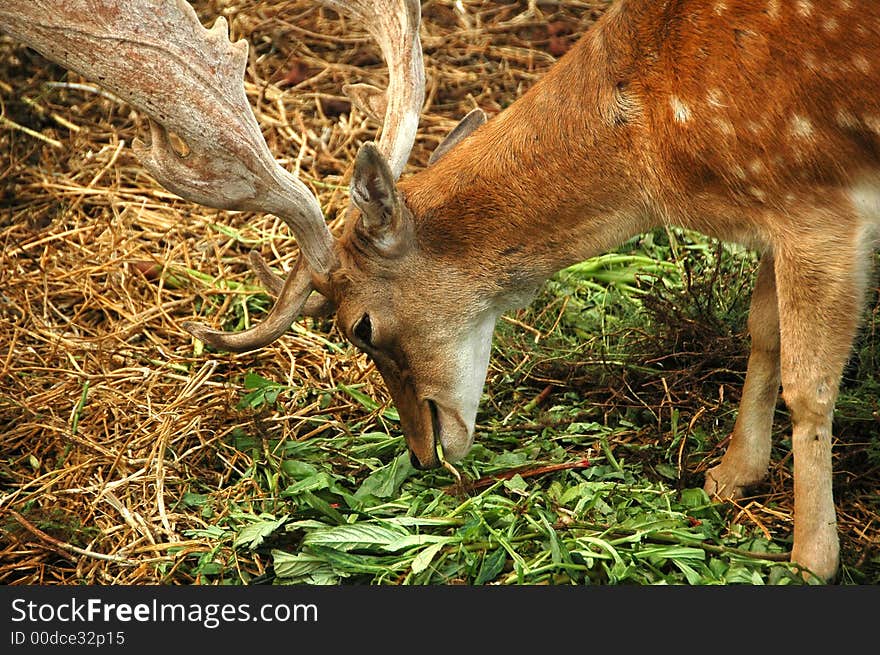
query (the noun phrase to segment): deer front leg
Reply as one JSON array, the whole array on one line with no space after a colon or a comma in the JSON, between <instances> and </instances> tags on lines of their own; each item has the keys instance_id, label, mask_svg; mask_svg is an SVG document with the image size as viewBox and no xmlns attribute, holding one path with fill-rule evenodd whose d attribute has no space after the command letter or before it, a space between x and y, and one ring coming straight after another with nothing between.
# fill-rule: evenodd
<instances>
[{"instance_id":1,"label":"deer front leg","mask_svg":"<svg viewBox=\"0 0 880 655\"><path fill-rule=\"evenodd\" d=\"M752 343L739 411L728 448L720 464L707 472L704 488L709 496L725 500L737 499L743 495L745 488L761 481L766 475L770 459L772 422L780 386L780 352L779 319L773 256L767 252L761 260L751 301L748 325Z\"/></svg>"},{"instance_id":2,"label":"deer front leg","mask_svg":"<svg viewBox=\"0 0 880 655\"><path fill-rule=\"evenodd\" d=\"M839 559L839 544L832 487L832 418L843 369L850 354L866 285L867 260L856 229L845 231L837 227L835 236L803 234L798 242L785 244L785 249L776 256L776 278L780 317L782 395L791 413L794 487L794 535L791 560L803 569L806 578L813 574L826 581L836 575Z\"/></svg>"}]
</instances>

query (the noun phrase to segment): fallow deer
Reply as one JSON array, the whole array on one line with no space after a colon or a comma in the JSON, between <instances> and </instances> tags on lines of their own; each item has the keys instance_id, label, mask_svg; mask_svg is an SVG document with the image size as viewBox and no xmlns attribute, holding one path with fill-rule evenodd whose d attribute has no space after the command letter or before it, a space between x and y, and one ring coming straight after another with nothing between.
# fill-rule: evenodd
<instances>
[{"instance_id":1,"label":"fallow deer","mask_svg":"<svg viewBox=\"0 0 880 655\"><path fill-rule=\"evenodd\" d=\"M362 144L349 187L352 207L342 236L331 235L314 195L273 160L241 89L246 43L229 44L222 18L207 32L183 0L7 0L0 9L0 28L54 60L102 84L151 118L152 143L134 145L145 166L162 185L185 198L214 207L274 213L287 221L298 240L301 257L283 283L257 258L255 268L279 299L262 324L236 335L190 322L183 327L217 349L241 351L262 347L281 336L301 313L335 308L338 323L349 339L375 362L396 404L413 462L423 469L463 458L470 449L496 321L504 311L528 303L542 283L557 271L660 225L681 225L719 239L740 242L762 253L748 323L752 344L740 409L726 454L706 475L705 490L715 498L735 498L767 473L778 388L791 413L794 465L794 532L792 562L825 580L833 578L840 560L831 470L832 417L840 380L858 324L880 221L880 5L873 0L616 0L573 48L516 102L487 122L476 112L438 150L428 167L399 181L412 146L424 97L418 1L348 2L324 0L323 4L359 18L379 43L390 70L387 94L360 87L351 90L365 110L386 114L381 141ZM182 136L190 152L182 157L170 146L167 130Z\"/></svg>"}]
</instances>

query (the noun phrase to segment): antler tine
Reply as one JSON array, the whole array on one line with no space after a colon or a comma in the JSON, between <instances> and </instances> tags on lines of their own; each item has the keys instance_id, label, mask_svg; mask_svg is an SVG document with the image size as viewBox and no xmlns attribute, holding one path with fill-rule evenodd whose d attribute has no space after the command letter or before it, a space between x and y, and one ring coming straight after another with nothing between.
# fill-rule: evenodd
<instances>
[{"instance_id":1,"label":"antler tine","mask_svg":"<svg viewBox=\"0 0 880 655\"><path fill-rule=\"evenodd\" d=\"M421 9L419 0L318 0L339 13L352 15L364 24L371 36L379 45L389 71L389 83L386 95L387 100L381 136L378 143L379 150L387 159L395 180L399 177L405 167L414 143L425 94L425 74L419 32Z\"/></svg>"},{"instance_id":2,"label":"antler tine","mask_svg":"<svg viewBox=\"0 0 880 655\"><path fill-rule=\"evenodd\" d=\"M285 278L275 274L257 251L252 251L249 256L251 268L269 293L277 297L283 293ZM319 293L313 293L305 300L300 310L301 315L313 317L326 317L333 313L335 307L330 299Z\"/></svg>"},{"instance_id":3,"label":"antler tine","mask_svg":"<svg viewBox=\"0 0 880 655\"><path fill-rule=\"evenodd\" d=\"M314 194L299 180L281 167L270 153L241 84L247 59L247 41L229 42L226 20L220 16L209 31L202 26L193 8L184 0L149 2L138 0L5 0L0 6L0 28L50 59L99 83L150 117L152 143L134 142L135 152L152 175L166 188L186 199L220 209L261 211L278 215L288 223L310 267L318 274L326 274L334 265L333 239ZM188 152L182 156L171 145L167 132L175 132L186 144Z\"/></svg>"},{"instance_id":4,"label":"antler tine","mask_svg":"<svg viewBox=\"0 0 880 655\"><path fill-rule=\"evenodd\" d=\"M261 323L247 330L233 333L216 330L195 322L183 322L182 327L202 341L218 349L236 352L245 352L257 349L268 345L276 340L287 331L300 314L303 307L313 288L310 268L304 261L304 256L300 255L295 266L286 277L273 309Z\"/></svg>"}]
</instances>

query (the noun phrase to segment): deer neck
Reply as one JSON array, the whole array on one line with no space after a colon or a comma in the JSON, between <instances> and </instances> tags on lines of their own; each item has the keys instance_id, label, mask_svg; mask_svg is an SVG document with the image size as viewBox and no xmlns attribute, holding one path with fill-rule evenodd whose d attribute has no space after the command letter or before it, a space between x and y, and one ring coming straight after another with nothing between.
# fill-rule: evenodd
<instances>
[{"instance_id":1,"label":"deer neck","mask_svg":"<svg viewBox=\"0 0 880 655\"><path fill-rule=\"evenodd\" d=\"M649 229L653 222L638 184L639 164L633 157L638 148L631 131L614 111L616 89L600 44L595 39L581 42L573 50L519 100L491 120L430 167L401 182L400 188L415 219L420 249L442 260L445 265L491 282L497 295L513 298L527 297L546 279L566 266L613 248L631 236Z\"/></svg>"}]
</instances>

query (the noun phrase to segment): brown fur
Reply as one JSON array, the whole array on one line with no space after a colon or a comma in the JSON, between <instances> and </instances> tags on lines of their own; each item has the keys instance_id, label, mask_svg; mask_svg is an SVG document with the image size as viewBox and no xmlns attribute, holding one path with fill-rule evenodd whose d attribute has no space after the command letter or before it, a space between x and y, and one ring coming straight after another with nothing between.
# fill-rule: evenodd
<instances>
[{"instance_id":1,"label":"brown fur","mask_svg":"<svg viewBox=\"0 0 880 655\"><path fill-rule=\"evenodd\" d=\"M771 0L619 0L534 88L423 171L401 181L399 217L408 230L391 255L371 246L371 234L355 219L338 247L341 267L325 290L337 304L343 328L349 331L364 312L375 317L376 341L367 351L374 357L400 409L409 447L423 466L438 464L424 398L439 397L452 406L457 398L448 361L470 318L491 306L521 304L548 277L561 268L614 247L628 237L663 224L682 225L722 239L739 241L764 252L749 324L753 345L740 412L729 449L719 466L707 473L706 491L722 498L733 497L765 475L769 461L772 415L780 385L792 415L795 482L794 562L828 580L838 567L838 543L831 483L831 419L841 373L851 348L866 282L871 235L880 220L880 6L872 0L785 1Z\"/></svg>"}]
</instances>

